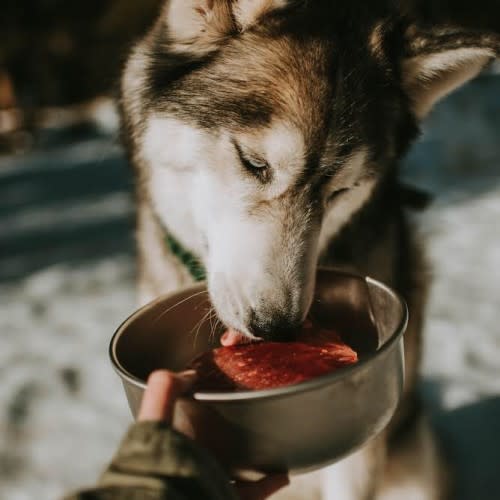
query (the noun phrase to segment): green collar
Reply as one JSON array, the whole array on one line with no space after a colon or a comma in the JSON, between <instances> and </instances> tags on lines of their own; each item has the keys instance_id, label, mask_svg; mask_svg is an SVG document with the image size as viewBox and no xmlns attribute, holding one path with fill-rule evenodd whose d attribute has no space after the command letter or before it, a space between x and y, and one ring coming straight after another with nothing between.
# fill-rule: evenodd
<instances>
[{"instance_id":1,"label":"green collar","mask_svg":"<svg viewBox=\"0 0 500 500\"><path fill-rule=\"evenodd\" d=\"M165 241L169 249L179 260L186 268L196 282L204 281L206 277L205 269L197 257L188 250L184 248L180 242L167 232L165 236Z\"/></svg>"}]
</instances>

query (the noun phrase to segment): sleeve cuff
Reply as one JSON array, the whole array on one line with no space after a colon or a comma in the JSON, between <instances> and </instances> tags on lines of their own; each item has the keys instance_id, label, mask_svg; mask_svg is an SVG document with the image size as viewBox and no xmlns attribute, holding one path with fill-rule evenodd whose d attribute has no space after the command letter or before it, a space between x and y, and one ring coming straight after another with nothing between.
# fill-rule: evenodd
<instances>
[{"instance_id":1,"label":"sleeve cuff","mask_svg":"<svg viewBox=\"0 0 500 500\"><path fill-rule=\"evenodd\" d=\"M101 482L108 484L121 475L134 476L145 476L168 479L172 483L178 486L187 485L194 487L205 496L199 498L223 500L236 500L236 495L230 484L229 479L222 468L208 452L197 446L195 442L161 422L146 422L135 423L128 431L108 469L103 476Z\"/></svg>"}]
</instances>

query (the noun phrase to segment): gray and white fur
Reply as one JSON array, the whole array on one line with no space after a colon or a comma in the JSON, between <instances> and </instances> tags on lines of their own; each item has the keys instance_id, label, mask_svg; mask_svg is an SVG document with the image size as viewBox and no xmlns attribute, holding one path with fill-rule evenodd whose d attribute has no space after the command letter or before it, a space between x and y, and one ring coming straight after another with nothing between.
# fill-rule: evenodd
<instances>
[{"instance_id":1,"label":"gray and white fur","mask_svg":"<svg viewBox=\"0 0 500 500\"><path fill-rule=\"evenodd\" d=\"M418 134L420 124L437 101L474 76L500 52L499 35L453 25L423 25L394 2L268 0L170 0L165 3L154 25L132 50L122 75L121 102L124 138L137 176L139 285L141 303L190 283L190 275L163 244L166 230L201 260L206 269L209 293L220 320L250 337L285 339L305 317L312 299L316 266L325 264L352 269L382 280L400 292L409 304L411 320L406 339L406 384L403 404L388 429L377 439L341 463L311 475L297 477L277 498L355 500L378 499L432 499L445 498L445 470L420 407L415 389L420 353L420 334L428 280L425 258L403 212L404 196L398 182L398 163Z\"/></svg>"}]
</instances>

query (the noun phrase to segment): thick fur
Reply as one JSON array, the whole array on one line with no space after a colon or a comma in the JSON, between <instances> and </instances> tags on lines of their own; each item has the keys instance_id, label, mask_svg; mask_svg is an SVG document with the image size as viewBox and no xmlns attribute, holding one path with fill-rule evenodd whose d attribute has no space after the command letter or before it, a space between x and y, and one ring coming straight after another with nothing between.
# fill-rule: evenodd
<instances>
[{"instance_id":1,"label":"thick fur","mask_svg":"<svg viewBox=\"0 0 500 500\"><path fill-rule=\"evenodd\" d=\"M420 353L420 334L427 287L426 261L404 216L403 197L397 178L397 163L418 134L419 124L437 101L479 72L500 50L500 38L495 34L448 25L423 25L391 2L251 0L167 0L158 21L131 53L122 78L122 110L124 137L137 175L139 263L142 302L191 282L188 274L163 245L166 229L201 259L207 270L209 292L221 321L249 336L284 337L304 318L312 300L315 269L321 263L346 267L376 277L398 290L409 303L411 319L406 338L406 381L404 401L389 428L380 437L343 462L311 476L298 477L280 496L287 498L354 500L385 498L443 499L443 467L425 420L421 417L415 389Z\"/></svg>"}]
</instances>

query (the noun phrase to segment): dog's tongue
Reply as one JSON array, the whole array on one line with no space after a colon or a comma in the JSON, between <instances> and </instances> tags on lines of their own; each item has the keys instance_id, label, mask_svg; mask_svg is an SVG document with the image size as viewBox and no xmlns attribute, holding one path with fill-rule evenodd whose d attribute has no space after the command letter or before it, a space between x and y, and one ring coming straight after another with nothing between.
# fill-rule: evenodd
<instances>
[{"instance_id":1,"label":"dog's tongue","mask_svg":"<svg viewBox=\"0 0 500 500\"><path fill-rule=\"evenodd\" d=\"M229 329L221 336L220 341L222 346L227 347L237 345L248 344L257 341L263 340L259 338L251 338L233 329ZM302 333L305 334L311 333L313 328L313 324L310 319L306 319L303 324L302 329Z\"/></svg>"},{"instance_id":2,"label":"dog's tongue","mask_svg":"<svg viewBox=\"0 0 500 500\"><path fill-rule=\"evenodd\" d=\"M222 346L227 347L242 344L247 344L253 341L243 334L235 330L231 329L223 334L220 339Z\"/></svg>"}]
</instances>

